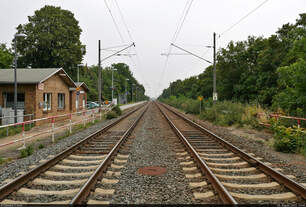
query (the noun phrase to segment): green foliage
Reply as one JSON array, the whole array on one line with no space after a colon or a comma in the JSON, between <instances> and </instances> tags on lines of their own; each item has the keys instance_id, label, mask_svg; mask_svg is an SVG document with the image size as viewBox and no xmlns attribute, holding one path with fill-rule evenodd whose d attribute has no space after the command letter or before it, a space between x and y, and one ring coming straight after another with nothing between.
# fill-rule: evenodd
<instances>
[{"instance_id":1,"label":"green foliage","mask_svg":"<svg viewBox=\"0 0 306 207\"><path fill-rule=\"evenodd\" d=\"M34 148L30 145L28 146L24 149L23 148L20 152L20 157L22 158L32 155L34 151Z\"/></svg>"},{"instance_id":2,"label":"green foliage","mask_svg":"<svg viewBox=\"0 0 306 207\"><path fill-rule=\"evenodd\" d=\"M273 102L273 106L275 109L280 107L281 108L295 116L305 116L306 112L306 60L301 59L289 66L280 67L277 71L279 75L278 83L279 87L283 89L274 97Z\"/></svg>"},{"instance_id":3,"label":"green foliage","mask_svg":"<svg viewBox=\"0 0 306 207\"><path fill-rule=\"evenodd\" d=\"M113 111L119 116L123 113L122 112L119 106L117 105L113 107L112 110Z\"/></svg>"},{"instance_id":4,"label":"green foliage","mask_svg":"<svg viewBox=\"0 0 306 207\"><path fill-rule=\"evenodd\" d=\"M111 79L112 81L111 73L112 68L118 69L114 73L114 98L118 98L118 94L125 95L125 89L126 85L127 87L128 96L127 94L128 102L132 102L132 85L133 87L133 101L135 101L136 92L135 88L138 87L137 92L137 100L139 101L148 99L148 97L144 95L145 91L144 86L138 83L138 82L134 77L132 73L129 68L129 66L123 63L114 64L110 67L103 68L102 73L102 80L103 84L102 91L102 100L111 100L111 84L112 86ZM80 81L85 82L88 86L90 90L88 96L88 100L94 101L98 101L98 93L97 89L98 75L98 66L92 66L88 67L80 67ZM128 81L125 79L129 79Z\"/></svg>"},{"instance_id":5,"label":"green foliage","mask_svg":"<svg viewBox=\"0 0 306 207\"><path fill-rule=\"evenodd\" d=\"M163 99L162 101L176 108L177 108L181 109L187 113L196 114L198 114L200 109L200 101L194 99L190 99L182 96L178 97L172 96L168 99Z\"/></svg>"},{"instance_id":6,"label":"green foliage","mask_svg":"<svg viewBox=\"0 0 306 207\"><path fill-rule=\"evenodd\" d=\"M106 115L106 119L110 119L118 117L117 113L114 111L109 111Z\"/></svg>"},{"instance_id":7,"label":"green foliage","mask_svg":"<svg viewBox=\"0 0 306 207\"><path fill-rule=\"evenodd\" d=\"M80 39L81 29L78 24L78 22L75 18L73 13L67 10L61 9L60 7L50 6L46 6L36 11L34 15L27 18L29 22L23 25L19 25L17 29L19 33L24 33L28 36L25 38L19 38L18 41L17 48L21 55L18 59L18 66L21 67L44 68L63 67L68 74L75 79L76 75L75 71L78 64L82 61L82 57L85 53L85 46L81 44Z\"/></svg>"},{"instance_id":8,"label":"green foliage","mask_svg":"<svg viewBox=\"0 0 306 207\"><path fill-rule=\"evenodd\" d=\"M1 157L0 158L0 165L1 165L5 163L5 159Z\"/></svg>"},{"instance_id":9,"label":"green foliage","mask_svg":"<svg viewBox=\"0 0 306 207\"><path fill-rule=\"evenodd\" d=\"M0 68L11 68L13 60L13 54L11 50L7 48L5 44L0 44Z\"/></svg>"},{"instance_id":10,"label":"green foliage","mask_svg":"<svg viewBox=\"0 0 306 207\"><path fill-rule=\"evenodd\" d=\"M42 149L46 147L42 144L39 144L38 149Z\"/></svg>"},{"instance_id":11,"label":"green foliage","mask_svg":"<svg viewBox=\"0 0 306 207\"><path fill-rule=\"evenodd\" d=\"M214 106L211 99L207 99L202 102L202 111L200 115L200 119L207 120L219 125L226 126L236 125L241 126L247 125L255 128L259 128L258 122L256 118L257 114L257 110L256 106L246 104L236 103L231 101L227 101L217 102ZM196 99L191 99L184 97L178 97L172 96L168 99L161 99L161 101L170 105L176 108L181 109L187 113L199 114L199 107L200 101Z\"/></svg>"},{"instance_id":12,"label":"green foliage","mask_svg":"<svg viewBox=\"0 0 306 207\"><path fill-rule=\"evenodd\" d=\"M226 48L222 48L218 51L216 69L218 100L222 101L226 100L235 101L239 101L243 103L255 103L267 107L282 108L290 115L305 117L306 111L306 71L305 63L306 61L306 13L302 13L295 24L285 24L276 33L268 38L249 36L247 40L229 43ZM177 80L171 83L169 87L163 91L159 99L167 99L171 96L179 97L184 96L187 98L194 99L198 96L202 96L206 99L212 96L212 66L208 66L200 75L187 78L184 80ZM217 112L212 111L207 111L207 117L213 118ZM230 124L233 120L228 120L226 114L223 114L224 118L224 124Z\"/></svg>"},{"instance_id":13,"label":"green foliage","mask_svg":"<svg viewBox=\"0 0 306 207\"><path fill-rule=\"evenodd\" d=\"M271 120L271 124L274 134L274 148L278 151L289 153L293 153L298 152L305 153L306 151L306 136L305 129L293 127L294 128L288 127L288 128L279 124L277 121L275 121Z\"/></svg>"}]
</instances>

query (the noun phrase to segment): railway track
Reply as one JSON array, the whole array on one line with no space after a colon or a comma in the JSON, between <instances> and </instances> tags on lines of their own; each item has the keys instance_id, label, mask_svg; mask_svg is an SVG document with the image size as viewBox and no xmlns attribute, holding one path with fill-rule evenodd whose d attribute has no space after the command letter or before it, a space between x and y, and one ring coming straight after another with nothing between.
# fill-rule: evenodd
<instances>
[{"instance_id":1,"label":"railway track","mask_svg":"<svg viewBox=\"0 0 306 207\"><path fill-rule=\"evenodd\" d=\"M128 148L131 142L128 138L131 133L147 109L149 107L143 105L128 113L119 119L80 141L59 154L46 160L41 160L41 164L28 172L5 185L0 188L0 204L32 204L36 203L43 204L82 204L86 203L91 204L108 204L107 200L102 200L113 193L113 189L108 189L108 186L117 182L116 177L120 175L120 170L127 161L128 153Z\"/></svg>"},{"instance_id":2,"label":"railway track","mask_svg":"<svg viewBox=\"0 0 306 207\"><path fill-rule=\"evenodd\" d=\"M209 200L212 197L217 196L226 204L249 203L305 203L306 195L306 190L304 186L296 182L287 175L282 174L280 169L273 169L269 164L262 161L260 157L256 157L251 153L249 154L241 150L220 137L187 118L180 113L163 104L156 103L159 109L170 125L180 140L180 144L178 144L176 149L178 158L183 166L183 170L187 173L186 176L190 178L190 186L193 190L195 199ZM209 191L211 185L215 192Z\"/></svg>"}]
</instances>

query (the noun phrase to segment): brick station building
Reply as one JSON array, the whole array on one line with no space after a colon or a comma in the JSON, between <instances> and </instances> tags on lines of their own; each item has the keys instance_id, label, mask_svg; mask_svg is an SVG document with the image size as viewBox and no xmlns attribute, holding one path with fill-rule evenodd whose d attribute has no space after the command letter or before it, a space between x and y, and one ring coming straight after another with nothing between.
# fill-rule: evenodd
<instances>
[{"instance_id":1,"label":"brick station building","mask_svg":"<svg viewBox=\"0 0 306 207\"><path fill-rule=\"evenodd\" d=\"M35 119L74 112L78 109L82 109L85 108L87 101L87 96L88 88L85 83L75 83L62 68L54 68L42 69L36 68L38 69L17 69L17 109L24 109L24 114L34 114ZM14 69L0 69L0 106L3 108L14 108ZM79 92L77 94L77 87ZM80 106L80 99L82 104Z\"/></svg>"}]
</instances>

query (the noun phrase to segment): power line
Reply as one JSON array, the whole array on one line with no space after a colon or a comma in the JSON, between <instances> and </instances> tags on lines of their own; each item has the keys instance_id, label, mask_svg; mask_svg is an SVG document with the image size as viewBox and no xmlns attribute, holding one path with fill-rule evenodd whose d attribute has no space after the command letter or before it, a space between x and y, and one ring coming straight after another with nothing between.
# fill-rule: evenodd
<instances>
[{"instance_id":1,"label":"power line","mask_svg":"<svg viewBox=\"0 0 306 207\"><path fill-rule=\"evenodd\" d=\"M124 43L124 40L122 35L119 29L119 27L113 15L109 6L107 2L107 0L104 0L104 2L107 8L109 13L110 13L112 20L118 33L120 37L122 42Z\"/></svg>"},{"instance_id":2,"label":"power line","mask_svg":"<svg viewBox=\"0 0 306 207\"><path fill-rule=\"evenodd\" d=\"M261 7L262 6L267 2L270 0L266 0L259 5L244 16L241 18L235 23L227 29L225 30L220 34L221 36L225 33L229 31L237 25L251 14Z\"/></svg>"},{"instance_id":3,"label":"power line","mask_svg":"<svg viewBox=\"0 0 306 207\"><path fill-rule=\"evenodd\" d=\"M191 6L193 2L193 0L187 0L186 3L179 21L178 26L174 34L171 42L174 43L177 39L181 30L182 30L183 25L190 10ZM166 69L169 61L169 55L167 55L166 58L163 68L160 80L159 80L158 85L161 89L161 83L163 80L165 72ZM167 54L170 54L172 50L172 46L170 45L169 45Z\"/></svg>"},{"instance_id":4,"label":"power line","mask_svg":"<svg viewBox=\"0 0 306 207\"><path fill-rule=\"evenodd\" d=\"M127 30L128 35L132 43L133 41L134 43L134 40L132 36L128 26L125 20L123 13L120 8L119 4L118 4L117 0L115 0L115 3L120 15L122 21L124 25L126 30ZM136 69L137 70L138 70L141 77L145 83L146 85L150 86L144 78L142 74L138 69L138 67L133 58L134 57L129 56L129 57L131 60L133 64ZM134 47L133 49L136 55L137 59L138 65L141 65L139 56L136 48Z\"/></svg>"},{"instance_id":5,"label":"power line","mask_svg":"<svg viewBox=\"0 0 306 207\"><path fill-rule=\"evenodd\" d=\"M181 23L177 30L176 36L175 34L173 41L171 42L174 43L175 43L176 39L177 39L180 32L182 28L188 14L190 10L191 6L193 2L193 0L191 0L188 6L184 15Z\"/></svg>"}]
</instances>

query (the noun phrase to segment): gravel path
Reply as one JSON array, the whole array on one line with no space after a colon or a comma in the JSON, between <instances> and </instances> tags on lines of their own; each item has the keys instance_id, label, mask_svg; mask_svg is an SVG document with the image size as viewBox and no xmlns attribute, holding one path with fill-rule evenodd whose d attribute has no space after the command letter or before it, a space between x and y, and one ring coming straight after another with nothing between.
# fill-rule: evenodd
<instances>
[{"instance_id":1,"label":"gravel path","mask_svg":"<svg viewBox=\"0 0 306 207\"><path fill-rule=\"evenodd\" d=\"M8 180L6 179L12 179L18 177L20 173L29 171L31 169L30 166L34 165L38 165L40 160L48 159L48 155L55 155L61 152L66 149L70 146L103 127L112 122L116 121L120 117L110 120L106 120L96 124L84 130L60 140L58 143L50 145L43 149L39 150L35 152L30 156L22 159L19 159L5 166L1 166L0 173L0 186L4 185ZM133 106L124 112L126 113L134 108Z\"/></svg>"},{"instance_id":2,"label":"gravel path","mask_svg":"<svg viewBox=\"0 0 306 207\"><path fill-rule=\"evenodd\" d=\"M167 137L174 135L167 123L156 113L160 113L153 103L136 128L132 136L136 136L130 148L129 158L125 168L122 171L119 182L115 188L115 194L112 199L111 203L122 204L181 204L194 203L191 191L186 180L183 172L176 157L170 142ZM137 173L138 168L147 167L149 166L157 166L166 168L167 172L165 174L156 176L142 175Z\"/></svg>"}]
</instances>

